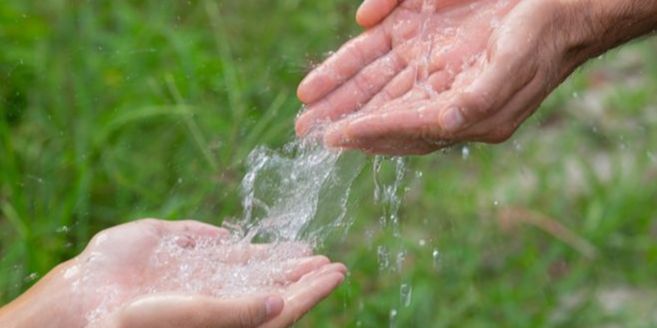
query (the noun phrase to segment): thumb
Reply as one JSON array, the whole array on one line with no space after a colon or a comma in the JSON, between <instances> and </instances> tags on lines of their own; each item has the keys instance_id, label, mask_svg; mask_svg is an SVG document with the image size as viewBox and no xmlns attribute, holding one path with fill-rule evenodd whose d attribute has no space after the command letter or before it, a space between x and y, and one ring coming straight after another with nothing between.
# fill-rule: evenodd
<instances>
[{"instance_id":1,"label":"thumb","mask_svg":"<svg viewBox=\"0 0 657 328\"><path fill-rule=\"evenodd\" d=\"M283 299L279 296L270 296L266 297L257 297L229 300L225 300L217 301L212 312L217 312L217 318L214 327L239 328L254 328L259 326L274 318L282 312L284 305Z\"/></svg>"},{"instance_id":2,"label":"thumb","mask_svg":"<svg viewBox=\"0 0 657 328\"><path fill-rule=\"evenodd\" d=\"M392 12L396 7L401 0L364 0L360 6L357 12L356 17L357 23L361 26L365 28L370 28L380 22Z\"/></svg>"},{"instance_id":3,"label":"thumb","mask_svg":"<svg viewBox=\"0 0 657 328\"><path fill-rule=\"evenodd\" d=\"M236 298L231 300L197 296L161 295L156 295L143 298L130 304L119 313L118 326L128 328L155 327L166 328L183 327L256 328L280 314L284 305L283 299L278 296Z\"/></svg>"}]
</instances>

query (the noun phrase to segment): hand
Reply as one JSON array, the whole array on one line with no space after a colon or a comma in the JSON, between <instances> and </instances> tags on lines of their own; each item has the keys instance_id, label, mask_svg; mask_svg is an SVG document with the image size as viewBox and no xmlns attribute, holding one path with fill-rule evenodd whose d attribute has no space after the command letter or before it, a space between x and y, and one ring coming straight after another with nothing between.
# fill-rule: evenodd
<instances>
[{"instance_id":1,"label":"hand","mask_svg":"<svg viewBox=\"0 0 657 328\"><path fill-rule=\"evenodd\" d=\"M298 95L308 108L297 120L297 135L304 136L319 125L326 124L321 133L326 144L335 147L357 148L374 153L397 154L424 154L457 142L468 141L501 142L509 138L520 124L531 115L550 92L555 88L578 66L592 56L655 27L656 2L632 0L620 1L486 0L366 0L356 16L360 24L371 28L349 42L306 77L299 87ZM629 28L622 31L612 31L621 23Z\"/></svg>"},{"instance_id":2,"label":"hand","mask_svg":"<svg viewBox=\"0 0 657 328\"><path fill-rule=\"evenodd\" d=\"M82 254L54 270L26 294L0 312L0 321L3 327L20 327L43 326L43 321L54 327L197 327L286 327L297 320L341 283L346 270L342 264L331 264L327 258L320 256L310 256L310 248L301 244L253 245L236 242L226 230L194 221L167 222L149 219L118 226L102 232L96 236ZM28 319L21 322L21 313ZM5 326L4 318L10 319Z\"/></svg>"}]
</instances>

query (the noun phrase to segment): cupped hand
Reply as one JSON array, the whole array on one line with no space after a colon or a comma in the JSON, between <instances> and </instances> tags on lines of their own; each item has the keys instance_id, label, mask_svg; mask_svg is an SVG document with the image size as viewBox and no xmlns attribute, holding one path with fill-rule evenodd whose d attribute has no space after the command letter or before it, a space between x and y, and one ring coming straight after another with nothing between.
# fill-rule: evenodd
<instances>
[{"instance_id":1,"label":"cupped hand","mask_svg":"<svg viewBox=\"0 0 657 328\"><path fill-rule=\"evenodd\" d=\"M298 95L307 108L296 121L297 135L304 136L321 127L318 133L328 146L361 149L367 152L389 154L424 154L457 142L467 141L500 142L509 138L521 122L531 115L549 93L587 57L572 47L583 39L582 24L574 19L564 2L547 0L405 0L366 0L357 14L358 22L368 28L364 33L350 41L307 76L299 86Z\"/></svg>"},{"instance_id":2,"label":"cupped hand","mask_svg":"<svg viewBox=\"0 0 657 328\"><path fill-rule=\"evenodd\" d=\"M343 264L332 263L324 256L312 256L310 247L300 243L251 244L241 241L224 229L194 221L178 221L174 222L146 219L118 226L99 233L79 256L56 269L39 283L34 291L19 302L36 308L41 299L66 299L67 304L51 306L62 309L53 312L60 317L67 317L65 327L100 327L105 328L126 327L288 327L324 298L343 281L346 270Z\"/></svg>"}]
</instances>

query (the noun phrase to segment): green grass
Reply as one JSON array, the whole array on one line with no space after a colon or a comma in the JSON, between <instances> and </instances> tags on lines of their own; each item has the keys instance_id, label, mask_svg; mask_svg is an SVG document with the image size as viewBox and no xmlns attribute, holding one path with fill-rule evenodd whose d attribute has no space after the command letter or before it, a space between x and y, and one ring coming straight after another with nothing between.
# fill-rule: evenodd
<instances>
[{"instance_id":1,"label":"green grass","mask_svg":"<svg viewBox=\"0 0 657 328\"><path fill-rule=\"evenodd\" d=\"M309 66L357 31L352 18L357 2L351 1L149 1L32 1L4 0L0 8L0 303L11 300L56 264L76 254L97 230L140 217L192 218L215 223L241 214L238 192L246 155L257 144L280 146L292 138L293 119L300 108L293 91ZM377 224L382 208L373 202L373 175L368 167L354 183L350 214L356 221L344 239L333 239L321 251L349 265L352 274L344 286L298 325L306 327L386 327L392 309L398 310L398 327L525 327L529 326L578 327L604 326L645 327L657 325L653 309L657 302L657 111L657 42L650 40L633 44L587 65L558 90L508 144L498 146L470 145L470 156L464 159L459 148L410 161L406 195L400 212L402 239ZM402 272L379 271L377 247L386 245L394 254L405 248L407 255ZM592 251L564 241L564 232L546 229L558 222ZM405 308L400 297L400 283L413 285L411 305ZM432 253L440 251L440 263L436 267Z\"/></svg>"}]
</instances>

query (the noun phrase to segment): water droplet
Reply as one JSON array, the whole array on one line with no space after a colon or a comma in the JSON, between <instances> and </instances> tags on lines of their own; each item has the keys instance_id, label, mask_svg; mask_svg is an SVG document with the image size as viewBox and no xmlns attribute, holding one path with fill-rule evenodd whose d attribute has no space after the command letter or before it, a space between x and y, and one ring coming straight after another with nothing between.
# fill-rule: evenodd
<instances>
[{"instance_id":1,"label":"water droplet","mask_svg":"<svg viewBox=\"0 0 657 328\"><path fill-rule=\"evenodd\" d=\"M375 156L373 163L374 183L374 201L377 203L381 202L381 196L382 190L381 184L379 180L379 174L381 170L383 162L383 157L381 156Z\"/></svg>"},{"instance_id":2,"label":"water droplet","mask_svg":"<svg viewBox=\"0 0 657 328\"><path fill-rule=\"evenodd\" d=\"M462 149L462 156L464 160L466 160L468 159L470 155L470 151L469 147L465 146Z\"/></svg>"},{"instance_id":3,"label":"water droplet","mask_svg":"<svg viewBox=\"0 0 657 328\"><path fill-rule=\"evenodd\" d=\"M386 246L378 246L377 249L379 268L380 271L383 271L389 268L390 264L390 258L389 260L390 255L388 250Z\"/></svg>"},{"instance_id":4,"label":"water droplet","mask_svg":"<svg viewBox=\"0 0 657 328\"><path fill-rule=\"evenodd\" d=\"M402 250L398 252L396 258L396 266L397 272L402 272L407 254L406 250Z\"/></svg>"},{"instance_id":5,"label":"water droplet","mask_svg":"<svg viewBox=\"0 0 657 328\"><path fill-rule=\"evenodd\" d=\"M522 151L523 147L521 143L519 141L515 140L514 140L512 144L513 144L514 150L519 152Z\"/></svg>"},{"instance_id":6,"label":"water droplet","mask_svg":"<svg viewBox=\"0 0 657 328\"><path fill-rule=\"evenodd\" d=\"M412 298L412 287L410 284L402 283L400 287L400 299L402 306L407 307L411 306Z\"/></svg>"},{"instance_id":7,"label":"water droplet","mask_svg":"<svg viewBox=\"0 0 657 328\"><path fill-rule=\"evenodd\" d=\"M389 327L393 328L397 326L397 322L398 312L396 309L391 309L389 315Z\"/></svg>"},{"instance_id":8,"label":"water droplet","mask_svg":"<svg viewBox=\"0 0 657 328\"><path fill-rule=\"evenodd\" d=\"M25 282L31 282L36 281L39 277L40 276L36 273L32 273L25 277Z\"/></svg>"},{"instance_id":9,"label":"water droplet","mask_svg":"<svg viewBox=\"0 0 657 328\"><path fill-rule=\"evenodd\" d=\"M499 206L500 202L497 200L496 199L493 203L493 204L495 207Z\"/></svg>"},{"instance_id":10,"label":"water droplet","mask_svg":"<svg viewBox=\"0 0 657 328\"><path fill-rule=\"evenodd\" d=\"M419 246L423 247L426 246L426 241L424 239L420 239L418 242Z\"/></svg>"},{"instance_id":11,"label":"water droplet","mask_svg":"<svg viewBox=\"0 0 657 328\"><path fill-rule=\"evenodd\" d=\"M442 258L440 251L438 249L434 249L432 253L433 261L433 266L436 271L440 270L441 266Z\"/></svg>"}]
</instances>

